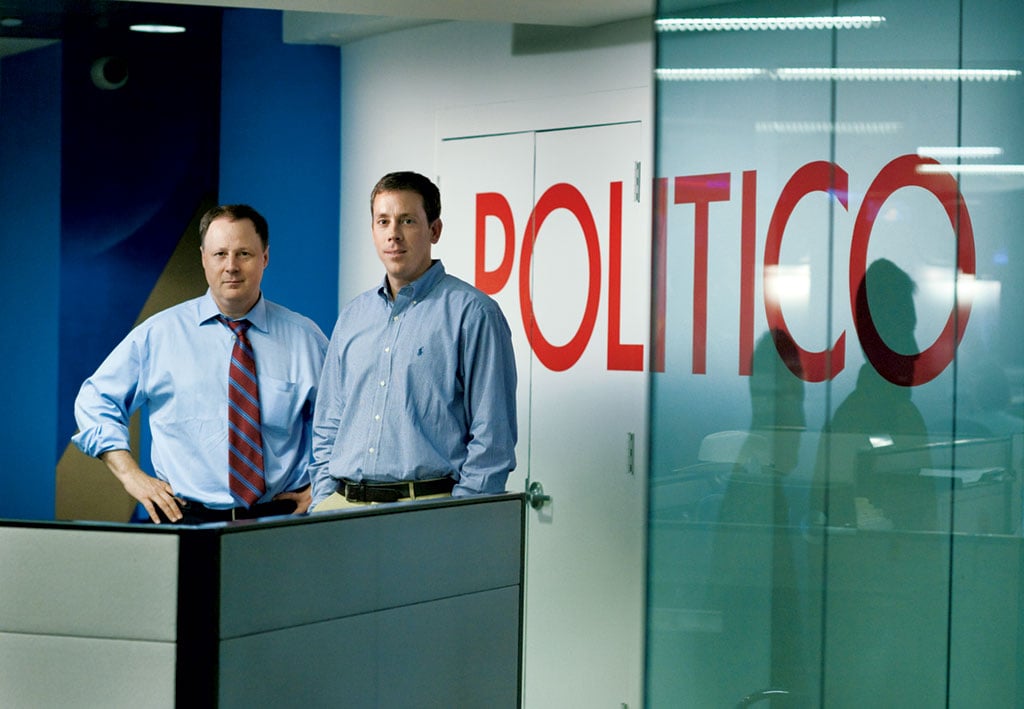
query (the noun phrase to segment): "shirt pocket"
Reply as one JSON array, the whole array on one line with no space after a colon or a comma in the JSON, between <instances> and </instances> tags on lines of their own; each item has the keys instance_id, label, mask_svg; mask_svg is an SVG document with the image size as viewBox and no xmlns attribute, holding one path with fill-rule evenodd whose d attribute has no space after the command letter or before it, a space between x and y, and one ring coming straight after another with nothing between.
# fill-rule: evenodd
<instances>
[{"instance_id":1,"label":"shirt pocket","mask_svg":"<svg viewBox=\"0 0 1024 709\"><path fill-rule=\"evenodd\" d=\"M298 385L294 382L272 378L262 374L259 378L259 386L261 417L262 427L284 431L289 431L299 418L301 405Z\"/></svg>"}]
</instances>

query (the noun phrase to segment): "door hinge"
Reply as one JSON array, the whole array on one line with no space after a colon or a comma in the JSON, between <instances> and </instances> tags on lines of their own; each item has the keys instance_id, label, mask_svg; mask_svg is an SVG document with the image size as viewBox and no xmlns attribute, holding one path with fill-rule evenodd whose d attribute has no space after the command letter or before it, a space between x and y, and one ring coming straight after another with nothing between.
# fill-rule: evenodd
<instances>
[{"instance_id":1,"label":"door hinge","mask_svg":"<svg viewBox=\"0 0 1024 709\"><path fill-rule=\"evenodd\" d=\"M629 475L635 475L634 457L635 455L635 435L632 431L627 434L627 471Z\"/></svg>"},{"instance_id":2,"label":"door hinge","mask_svg":"<svg viewBox=\"0 0 1024 709\"><path fill-rule=\"evenodd\" d=\"M634 202L640 203L641 183L641 162L635 160L634 165Z\"/></svg>"}]
</instances>

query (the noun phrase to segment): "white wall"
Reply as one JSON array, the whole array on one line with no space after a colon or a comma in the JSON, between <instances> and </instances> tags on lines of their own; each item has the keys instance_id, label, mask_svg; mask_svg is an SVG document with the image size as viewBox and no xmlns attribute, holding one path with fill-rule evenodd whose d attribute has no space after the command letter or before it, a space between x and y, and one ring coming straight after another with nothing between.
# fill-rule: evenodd
<instances>
[{"instance_id":1,"label":"white wall","mask_svg":"<svg viewBox=\"0 0 1024 709\"><path fill-rule=\"evenodd\" d=\"M609 184L617 180L631 185L636 165L643 165L642 197L628 199L622 239L626 262L641 268L622 268L625 323L647 329L649 274L653 39L650 18L589 31L521 28L501 24L447 23L402 31L346 45L342 53L342 183L339 297L343 302L380 281L382 270L369 237L369 191L381 174L408 168L436 178L440 173L445 226L440 253L450 271L464 278L472 272L473 197L480 190L507 194L518 222L523 225L541 189L566 181L588 197L606 244L611 238ZM514 284L495 295L509 319L518 353L520 434L516 470L508 489L523 491L531 480L544 485L552 501L541 510L528 510L524 637L524 707L642 706L647 400L646 371L609 371L602 324L587 346L588 355L567 371L549 371L530 354ZM566 290L584 292L590 282L586 261L569 248L552 252L551 272L533 266L533 285L548 297L538 321L573 324L579 312L564 296ZM548 130L625 122L630 131L610 130L617 145ZM442 151L439 139L525 131L508 154L488 140L450 141ZM627 465L627 431L637 436L637 475ZM545 229L545 244L572 242L576 227L560 242L554 218ZM624 342L645 342L646 332L629 331ZM487 144L457 149L458 142Z\"/></svg>"},{"instance_id":2,"label":"white wall","mask_svg":"<svg viewBox=\"0 0 1024 709\"><path fill-rule=\"evenodd\" d=\"M638 27L651 25L646 21L604 27L589 33L568 29L562 47L578 47L557 52L517 51L514 25L458 22L436 24L369 38L342 47L341 233L339 295L341 305L376 283L383 274L369 236L369 192L378 178L389 171L411 169L435 177L436 113L463 106L553 98L650 85L653 38Z\"/></svg>"}]
</instances>

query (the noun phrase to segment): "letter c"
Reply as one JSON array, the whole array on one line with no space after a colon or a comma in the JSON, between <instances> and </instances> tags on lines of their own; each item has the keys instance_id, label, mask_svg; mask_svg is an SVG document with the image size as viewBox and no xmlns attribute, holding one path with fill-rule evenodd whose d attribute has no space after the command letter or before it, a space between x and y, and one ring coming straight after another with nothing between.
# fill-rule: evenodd
<instances>
[{"instance_id":1,"label":"letter c","mask_svg":"<svg viewBox=\"0 0 1024 709\"><path fill-rule=\"evenodd\" d=\"M837 198L845 210L848 202L848 174L840 167L828 161L816 161L803 166L796 171L784 187L771 218L765 245L763 288L766 314L770 332L788 335L799 356L799 363L783 359L794 374L808 382L819 382L833 378L845 367L845 332L840 334L831 349L817 352L808 351L798 345L789 330L781 309L781 302L777 281L768 277L772 269L778 268L783 235L789 219L798 202L810 192L823 191ZM776 348L780 347L780 342L776 341Z\"/></svg>"}]
</instances>

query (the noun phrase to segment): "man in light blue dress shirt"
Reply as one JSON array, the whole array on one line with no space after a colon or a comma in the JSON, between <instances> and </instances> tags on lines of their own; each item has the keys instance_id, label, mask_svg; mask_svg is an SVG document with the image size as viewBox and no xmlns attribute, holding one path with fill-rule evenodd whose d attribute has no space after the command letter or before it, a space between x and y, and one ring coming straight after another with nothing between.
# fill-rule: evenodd
<instances>
[{"instance_id":1,"label":"man in light blue dress shirt","mask_svg":"<svg viewBox=\"0 0 1024 709\"><path fill-rule=\"evenodd\" d=\"M446 273L442 263L431 258L431 249L441 236L440 196L436 185L418 173L400 172L384 176L371 192L372 238L386 272L381 285L359 296L342 309L332 336L322 375L313 431L312 506L317 512L350 506L450 495L461 496L504 492L508 474L515 468L516 420L516 369L509 325L496 302L478 289Z\"/></svg>"},{"instance_id":2,"label":"man in light blue dress shirt","mask_svg":"<svg viewBox=\"0 0 1024 709\"><path fill-rule=\"evenodd\" d=\"M270 258L267 220L248 205L226 205L207 211L200 223L200 254L209 288L206 294L159 312L134 328L82 385L74 407L79 430L72 440L87 455L99 457L142 506L152 522L197 523L292 512L305 513L311 501L308 468L311 457L311 421L328 340L313 321L264 298L259 285ZM221 315L232 320L249 319L248 338L255 354L262 422L265 493L250 507L240 505L230 492L228 478L228 373L235 336L217 317ZM130 452L128 428L130 415L147 405L151 430L153 475L148 474Z\"/></svg>"}]
</instances>

